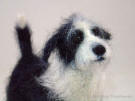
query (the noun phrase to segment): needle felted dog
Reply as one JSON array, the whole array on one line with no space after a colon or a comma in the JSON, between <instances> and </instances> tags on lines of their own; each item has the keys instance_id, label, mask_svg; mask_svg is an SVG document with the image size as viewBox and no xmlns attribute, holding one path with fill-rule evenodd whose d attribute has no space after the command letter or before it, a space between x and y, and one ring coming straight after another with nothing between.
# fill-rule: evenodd
<instances>
[{"instance_id":1,"label":"needle felted dog","mask_svg":"<svg viewBox=\"0 0 135 101\"><path fill-rule=\"evenodd\" d=\"M101 84L104 72L103 72L107 64L110 59L110 49L109 42L111 38L111 34L104 29L93 22L79 15L74 14L67 19L66 19L62 25L56 30L54 34L47 42L43 51L42 57L39 57L34 54L32 50L31 39L31 31L29 26L24 19L20 19L16 27L16 32L21 53L21 57L12 73L7 90L7 101L95 101L100 99L99 95L102 95Z\"/></svg>"}]
</instances>

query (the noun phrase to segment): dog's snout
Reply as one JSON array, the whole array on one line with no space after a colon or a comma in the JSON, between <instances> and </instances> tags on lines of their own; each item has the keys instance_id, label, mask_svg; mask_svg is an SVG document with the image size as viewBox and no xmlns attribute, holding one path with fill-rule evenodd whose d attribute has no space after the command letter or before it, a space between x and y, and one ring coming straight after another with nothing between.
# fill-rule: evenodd
<instances>
[{"instance_id":1,"label":"dog's snout","mask_svg":"<svg viewBox=\"0 0 135 101\"><path fill-rule=\"evenodd\" d=\"M92 52L93 50L94 54L98 55L96 56L100 56L104 55L104 54L106 51L105 47L102 45L95 45L97 46L93 47Z\"/></svg>"}]
</instances>

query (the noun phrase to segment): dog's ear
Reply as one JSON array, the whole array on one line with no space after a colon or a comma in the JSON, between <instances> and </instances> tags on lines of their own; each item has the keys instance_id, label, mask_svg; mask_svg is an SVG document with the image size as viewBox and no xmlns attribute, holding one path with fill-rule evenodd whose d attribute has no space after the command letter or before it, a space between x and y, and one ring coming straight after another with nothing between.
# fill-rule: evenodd
<instances>
[{"instance_id":1,"label":"dog's ear","mask_svg":"<svg viewBox=\"0 0 135 101\"><path fill-rule=\"evenodd\" d=\"M67 22L69 23L63 24L59 27L61 28L58 28L55 34L49 39L45 45L45 47L43 51L43 60L46 62L48 62L48 59L52 51L56 48L62 45L61 44L63 41L64 43L64 41L68 34L71 27L71 23Z\"/></svg>"},{"instance_id":2,"label":"dog's ear","mask_svg":"<svg viewBox=\"0 0 135 101\"><path fill-rule=\"evenodd\" d=\"M45 45L45 47L43 51L43 57L42 57L45 62L48 62L48 59L51 53L56 47L58 39L58 34L53 35L50 39L49 39Z\"/></svg>"}]
</instances>

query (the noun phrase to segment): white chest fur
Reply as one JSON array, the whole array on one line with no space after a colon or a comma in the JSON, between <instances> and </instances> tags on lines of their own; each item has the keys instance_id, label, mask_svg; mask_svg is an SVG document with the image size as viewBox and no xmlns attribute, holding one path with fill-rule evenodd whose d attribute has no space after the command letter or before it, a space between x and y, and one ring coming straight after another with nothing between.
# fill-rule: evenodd
<instances>
[{"instance_id":1,"label":"white chest fur","mask_svg":"<svg viewBox=\"0 0 135 101\"><path fill-rule=\"evenodd\" d=\"M69 67L65 68L59 61L58 59L56 62L56 55L54 55L51 60L51 64L49 68L45 74L41 76L41 79L45 81L44 82L42 85L51 89L54 95L55 93L60 99L64 99L66 101L100 101L101 99L102 89L103 73L99 72L94 72L96 73L92 74L88 71L86 72L82 72L78 70L72 69Z\"/></svg>"}]
</instances>

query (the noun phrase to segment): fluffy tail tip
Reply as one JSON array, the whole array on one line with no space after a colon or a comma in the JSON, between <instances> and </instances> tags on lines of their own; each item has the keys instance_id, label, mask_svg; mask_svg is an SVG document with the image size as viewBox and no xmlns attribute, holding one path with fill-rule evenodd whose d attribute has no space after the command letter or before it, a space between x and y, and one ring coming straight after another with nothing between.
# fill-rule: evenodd
<instances>
[{"instance_id":1,"label":"fluffy tail tip","mask_svg":"<svg viewBox=\"0 0 135 101\"><path fill-rule=\"evenodd\" d=\"M17 21L16 26L22 29L24 29L26 27L27 23L27 22L24 15L20 15L20 13L17 17Z\"/></svg>"}]
</instances>

